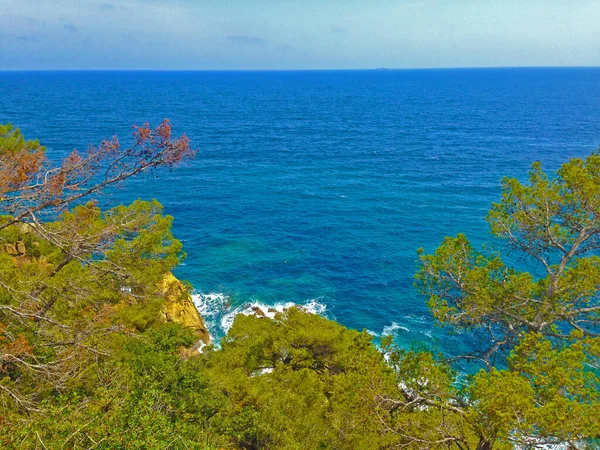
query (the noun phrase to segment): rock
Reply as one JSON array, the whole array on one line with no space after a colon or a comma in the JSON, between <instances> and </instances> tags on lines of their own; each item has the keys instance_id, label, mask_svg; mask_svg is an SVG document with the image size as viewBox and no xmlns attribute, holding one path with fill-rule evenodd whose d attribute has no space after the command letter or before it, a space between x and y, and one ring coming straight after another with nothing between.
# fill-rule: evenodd
<instances>
[{"instance_id":1,"label":"rock","mask_svg":"<svg viewBox=\"0 0 600 450\"><path fill-rule=\"evenodd\" d=\"M276 313L278 312L275 308L269 307L268 310L269 313Z\"/></svg>"},{"instance_id":2,"label":"rock","mask_svg":"<svg viewBox=\"0 0 600 450\"><path fill-rule=\"evenodd\" d=\"M14 244L5 244L4 247L4 251L10 255L11 256L22 256L26 254L26 249L25 245L23 241L18 241Z\"/></svg>"},{"instance_id":3,"label":"rock","mask_svg":"<svg viewBox=\"0 0 600 450\"><path fill-rule=\"evenodd\" d=\"M10 255L11 256L18 256L19 254L19 253L15 245L11 244L5 244L4 247L4 251Z\"/></svg>"},{"instance_id":4,"label":"rock","mask_svg":"<svg viewBox=\"0 0 600 450\"><path fill-rule=\"evenodd\" d=\"M210 336L202 318L193 302L190 294L183 284L173 275L169 273L164 278L161 288L166 300L162 310L165 321L175 322L192 329L201 342L205 345L210 344Z\"/></svg>"},{"instance_id":5,"label":"rock","mask_svg":"<svg viewBox=\"0 0 600 450\"><path fill-rule=\"evenodd\" d=\"M27 234L33 231L33 227L30 224L21 222L15 225L20 234Z\"/></svg>"},{"instance_id":6,"label":"rock","mask_svg":"<svg viewBox=\"0 0 600 450\"><path fill-rule=\"evenodd\" d=\"M178 352L179 356L182 360L186 360L196 356L198 355L198 348L194 347L186 348L188 347L181 347Z\"/></svg>"},{"instance_id":7,"label":"rock","mask_svg":"<svg viewBox=\"0 0 600 450\"><path fill-rule=\"evenodd\" d=\"M26 250L25 243L22 241L17 241L15 245L17 251L19 255L24 255L26 254Z\"/></svg>"},{"instance_id":8,"label":"rock","mask_svg":"<svg viewBox=\"0 0 600 450\"><path fill-rule=\"evenodd\" d=\"M255 315L261 318L267 318L267 317L263 310L260 308L256 306L254 306L250 309L253 311Z\"/></svg>"}]
</instances>

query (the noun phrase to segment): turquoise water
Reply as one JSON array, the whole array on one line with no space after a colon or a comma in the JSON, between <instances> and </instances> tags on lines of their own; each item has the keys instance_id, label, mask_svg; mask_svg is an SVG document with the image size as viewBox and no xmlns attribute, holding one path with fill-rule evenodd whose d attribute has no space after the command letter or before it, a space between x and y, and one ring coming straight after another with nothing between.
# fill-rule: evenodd
<instances>
[{"instance_id":1,"label":"turquoise water","mask_svg":"<svg viewBox=\"0 0 600 450\"><path fill-rule=\"evenodd\" d=\"M417 248L433 251L444 236L464 232L477 243L485 242L488 230L484 218L491 202L499 197L499 180L504 176L524 177L532 161L539 160L551 171L570 157L588 155L600 144L600 69L513 69L304 72L0 72L0 122L12 122L30 137L39 137L53 159L118 133L123 139L131 133L131 125L171 118L175 132L186 133L200 150L194 162L174 171L160 173L158 179L135 180L102 201L113 203L139 198L157 198L175 218L174 233L183 240L188 257L176 274L192 283L198 292L196 298L217 337L222 335L233 314L249 301L267 304L304 303L352 328L371 330L374 334L391 331L404 345L416 341L456 348L466 344L459 335L448 339L433 327L425 305L412 286Z\"/></svg>"}]
</instances>

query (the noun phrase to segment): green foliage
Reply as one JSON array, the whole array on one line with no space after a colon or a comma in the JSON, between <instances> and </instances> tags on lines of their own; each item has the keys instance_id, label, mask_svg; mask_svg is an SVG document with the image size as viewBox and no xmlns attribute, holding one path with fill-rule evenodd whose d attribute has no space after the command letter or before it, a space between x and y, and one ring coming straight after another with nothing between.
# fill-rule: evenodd
<instances>
[{"instance_id":1,"label":"green foliage","mask_svg":"<svg viewBox=\"0 0 600 450\"><path fill-rule=\"evenodd\" d=\"M225 427L222 432L234 432L236 444L243 448L381 448L391 439L381 427L376 415L376 395L396 390L395 375L385 363L382 354L374 347L368 334L350 330L316 315L312 315L291 307L271 320L252 316L238 315L228 335L222 340L222 350L207 354L207 374L228 399L227 407L214 418ZM238 433L239 420L243 420L243 433Z\"/></svg>"},{"instance_id":2,"label":"green foliage","mask_svg":"<svg viewBox=\"0 0 600 450\"><path fill-rule=\"evenodd\" d=\"M83 389L81 385L68 393L51 395L40 404L44 411L25 416L10 412L0 424L4 441L0 441L7 448L38 448L42 441L47 448L87 448L114 449L205 448L206 439L202 424L205 416L219 401L207 388L196 361L182 361L178 354L179 345L190 345L194 338L190 331L176 324L161 324L152 327L134 338L126 334L112 335L106 343L113 357L96 363L94 370L96 378L90 389Z\"/></svg>"},{"instance_id":3,"label":"green foliage","mask_svg":"<svg viewBox=\"0 0 600 450\"><path fill-rule=\"evenodd\" d=\"M0 423L1 443L8 448L36 448L42 441L47 448L87 448L93 445L100 449L131 448L294 448L383 448L398 439L381 427L376 404L377 395L394 394L396 375L386 364L367 334L349 330L336 323L296 309L290 309L273 320L243 315L237 317L231 332L223 343L223 350L215 350L183 360L179 350L193 343L195 338L189 331L176 324L157 324L134 336L128 333L116 333L108 336L104 346L111 356L97 360L90 372L93 384L81 380L67 392L48 394L41 404L43 411L24 414L9 410Z\"/></svg>"},{"instance_id":4,"label":"green foliage","mask_svg":"<svg viewBox=\"0 0 600 450\"><path fill-rule=\"evenodd\" d=\"M188 328L162 320L165 295L160 284L184 257L181 244L171 233L172 218L164 215L160 203L139 201L102 212L94 202L76 204L79 199L148 168L173 164L190 153L187 138L171 141L168 121L154 131L146 126L135 129L136 145L122 150L117 140L107 141L83 158L75 152L58 168L48 169L43 149L37 141L28 141L9 125L0 127L0 202L4 216L0 216L0 444L1 448L95 449L369 449L386 448L484 450L564 444L573 448L594 447L600 436L600 256L600 154L567 162L552 179L535 163L526 185L514 179L504 179L502 201L493 204L488 220L492 234L537 263L543 275L516 270L501 255L477 251L463 234L446 238L433 255L420 252L416 285L425 296L437 324L468 336L477 335L483 346L454 359L424 351L400 349L388 337L382 340L382 352L373 345L371 336L292 307L273 318L238 315L219 349L209 346L202 355L194 349L197 338ZM107 155L119 154L102 183L86 188ZM457 358L480 364L465 375L454 364ZM50 221L38 217L47 210L60 212Z\"/></svg>"},{"instance_id":5,"label":"green foliage","mask_svg":"<svg viewBox=\"0 0 600 450\"><path fill-rule=\"evenodd\" d=\"M44 150L44 147L40 146L39 140L26 140L18 128L16 130L10 123L4 125L0 124L0 151L3 153L14 153L24 149L32 151Z\"/></svg>"},{"instance_id":6,"label":"green foliage","mask_svg":"<svg viewBox=\"0 0 600 450\"><path fill-rule=\"evenodd\" d=\"M484 346L461 358L482 363L483 370L468 379L466 388L456 393L453 400L444 400L437 406L441 410L459 404L470 428L480 439L479 448L489 448L502 443L512 443L528 448L549 444L583 445L589 439L598 438L600 431L599 363L600 329L600 258L596 255L600 244L600 155L594 153L585 160L573 159L562 166L553 179L543 172L539 163L534 163L527 185L511 178L502 181L503 194L500 202L494 203L488 217L492 236L505 239L512 249L522 253L541 268L543 276L513 269L499 256L476 251L464 235L446 238L433 255L420 252L420 266L416 285L427 298L433 315L439 324L461 332L485 337Z\"/></svg>"}]
</instances>

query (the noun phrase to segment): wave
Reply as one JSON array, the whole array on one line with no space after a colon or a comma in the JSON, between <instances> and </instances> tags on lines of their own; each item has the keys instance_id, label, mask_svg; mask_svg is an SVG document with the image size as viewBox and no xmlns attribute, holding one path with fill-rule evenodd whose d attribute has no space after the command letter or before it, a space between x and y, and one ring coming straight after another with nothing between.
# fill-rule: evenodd
<instances>
[{"instance_id":1,"label":"wave","mask_svg":"<svg viewBox=\"0 0 600 450\"><path fill-rule=\"evenodd\" d=\"M239 314L249 315L260 314L273 319L277 313L283 312L284 310L293 306L298 306L310 313L325 316L327 307L320 299L311 299L302 304L291 302L282 302L271 305L255 301L248 302L235 306L232 298L222 293L207 293L197 292L192 295L192 299L200 314L203 318L210 335L212 342L216 343L224 336L225 336L233 324L235 317Z\"/></svg>"},{"instance_id":2,"label":"wave","mask_svg":"<svg viewBox=\"0 0 600 450\"><path fill-rule=\"evenodd\" d=\"M403 317L409 322L415 325L415 329L409 327L392 321L391 325L385 326L380 334L371 332L369 333L376 337L391 336L395 339L397 343L405 342L405 343L415 339L417 335L422 335L434 341L434 338L431 330L429 329L424 330L420 329L425 322L425 316L420 316L408 315Z\"/></svg>"},{"instance_id":3,"label":"wave","mask_svg":"<svg viewBox=\"0 0 600 450\"><path fill-rule=\"evenodd\" d=\"M214 292L210 293L197 292L192 295L193 302L204 320L206 326L209 331L212 342L218 345L219 340L227 334L238 314L249 315L258 314L273 319L275 315L293 306L298 306L310 313L320 315L330 319L334 319L327 310L327 306L321 298L310 299L300 304L292 302L281 302L273 304L269 304L253 300L240 304L231 297L223 293ZM376 343L381 337L391 335L397 343L408 343L413 340L419 335L427 337L429 341L434 339L431 330L422 328L428 319L424 316L407 314L400 323L395 321L384 327L380 333L370 330L366 331L374 337Z\"/></svg>"},{"instance_id":4,"label":"wave","mask_svg":"<svg viewBox=\"0 0 600 450\"><path fill-rule=\"evenodd\" d=\"M382 332L382 336L394 335L398 334L398 331L409 332L411 331L408 327L400 325L396 322L392 322L392 324L383 328Z\"/></svg>"}]
</instances>

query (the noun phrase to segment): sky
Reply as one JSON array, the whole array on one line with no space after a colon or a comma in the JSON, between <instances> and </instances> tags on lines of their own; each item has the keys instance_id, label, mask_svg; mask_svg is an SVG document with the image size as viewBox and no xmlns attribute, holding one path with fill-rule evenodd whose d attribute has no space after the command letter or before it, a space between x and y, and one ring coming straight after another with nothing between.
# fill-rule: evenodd
<instances>
[{"instance_id":1,"label":"sky","mask_svg":"<svg viewBox=\"0 0 600 450\"><path fill-rule=\"evenodd\" d=\"M111 69L205 70L322 69L419 68L525 66L600 66L600 0L258 0L0 0L0 70Z\"/></svg>"}]
</instances>

